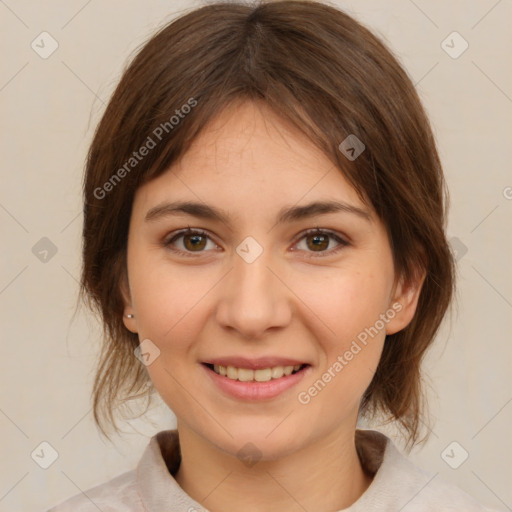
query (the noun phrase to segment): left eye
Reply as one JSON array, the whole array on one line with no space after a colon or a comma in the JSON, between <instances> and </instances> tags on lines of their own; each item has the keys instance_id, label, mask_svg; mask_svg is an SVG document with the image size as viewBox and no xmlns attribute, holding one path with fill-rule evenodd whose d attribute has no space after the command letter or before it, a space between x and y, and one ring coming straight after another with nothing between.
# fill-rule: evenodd
<instances>
[{"instance_id":1,"label":"left eye","mask_svg":"<svg viewBox=\"0 0 512 512\"><path fill-rule=\"evenodd\" d=\"M335 233L326 230L314 229L315 230L310 230L303 234L299 241L305 240L305 242L307 249L315 248L311 252L332 254L340 250L345 246L349 244ZM328 251L326 250L330 244L330 239L334 240L339 244ZM320 257L325 256L321 253ZM313 255L315 258L317 255Z\"/></svg>"},{"instance_id":2,"label":"left eye","mask_svg":"<svg viewBox=\"0 0 512 512\"><path fill-rule=\"evenodd\" d=\"M167 241L164 242L164 245L177 253L189 256L193 253L199 253L204 252L208 241L216 245L206 232L189 228L176 234ZM335 233L329 231L317 229L307 231L300 236L299 242L305 241L306 249L299 249L307 252L332 254L340 250L348 244L345 240ZM335 240L338 245L328 250L331 240ZM326 254L314 254L307 257L321 257ZM182 238L181 244L182 248L174 246ZM294 245L300 246L300 242Z\"/></svg>"}]
</instances>

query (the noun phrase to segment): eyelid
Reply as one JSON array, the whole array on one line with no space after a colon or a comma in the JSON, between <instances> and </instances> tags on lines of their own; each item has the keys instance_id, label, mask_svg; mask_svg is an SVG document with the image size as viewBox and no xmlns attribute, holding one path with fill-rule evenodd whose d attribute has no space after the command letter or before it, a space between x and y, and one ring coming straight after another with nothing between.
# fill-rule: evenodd
<instances>
[{"instance_id":1,"label":"eyelid","mask_svg":"<svg viewBox=\"0 0 512 512\"><path fill-rule=\"evenodd\" d=\"M310 228L299 233L293 242L293 246L297 245L302 239L309 235L325 235L335 240L339 244L335 248L324 251L314 252L316 251L304 251L308 254L304 258L319 258L331 256L350 244L347 237L335 231L317 227L315 228ZM195 253L192 251L186 251L171 247L173 242L183 236L188 235L198 235L203 236L210 240L217 245L215 238L207 231L201 228L191 228L189 225L187 228L175 231L168 236L164 238L163 246L168 248L172 251L176 253L191 257L196 257L210 251L199 251ZM301 252L292 248L291 250L295 252Z\"/></svg>"}]
</instances>

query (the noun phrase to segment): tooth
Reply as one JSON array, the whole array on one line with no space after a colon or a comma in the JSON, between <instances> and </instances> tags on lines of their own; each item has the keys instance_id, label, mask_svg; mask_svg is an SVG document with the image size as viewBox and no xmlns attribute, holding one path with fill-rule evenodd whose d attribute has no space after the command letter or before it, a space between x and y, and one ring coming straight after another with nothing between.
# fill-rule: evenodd
<instances>
[{"instance_id":1,"label":"tooth","mask_svg":"<svg viewBox=\"0 0 512 512\"><path fill-rule=\"evenodd\" d=\"M284 374L283 367L281 366L278 366L271 368L271 375L273 379L281 378Z\"/></svg>"},{"instance_id":2,"label":"tooth","mask_svg":"<svg viewBox=\"0 0 512 512\"><path fill-rule=\"evenodd\" d=\"M230 366L227 366L227 377L231 379L237 380L238 378L238 369L234 367Z\"/></svg>"},{"instance_id":3,"label":"tooth","mask_svg":"<svg viewBox=\"0 0 512 512\"><path fill-rule=\"evenodd\" d=\"M270 381L272 377L272 372L271 368L268 368L264 369L254 370L254 379L258 382L263 382Z\"/></svg>"},{"instance_id":4,"label":"tooth","mask_svg":"<svg viewBox=\"0 0 512 512\"><path fill-rule=\"evenodd\" d=\"M238 380L244 382L246 382L254 380L254 370L250 369L239 368L238 371Z\"/></svg>"},{"instance_id":5,"label":"tooth","mask_svg":"<svg viewBox=\"0 0 512 512\"><path fill-rule=\"evenodd\" d=\"M284 376L291 375L293 371L298 371L303 365L283 366L279 366L256 370L232 367L214 364L213 367L215 372L220 375L225 376L233 380L238 380L244 382L254 381L261 382L267 382L273 379L278 379Z\"/></svg>"}]
</instances>

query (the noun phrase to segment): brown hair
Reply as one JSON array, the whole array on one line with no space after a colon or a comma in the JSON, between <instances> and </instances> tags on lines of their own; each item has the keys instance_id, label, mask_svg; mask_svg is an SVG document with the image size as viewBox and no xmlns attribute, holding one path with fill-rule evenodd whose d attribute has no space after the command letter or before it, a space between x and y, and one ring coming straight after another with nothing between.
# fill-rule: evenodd
<instances>
[{"instance_id":1,"label":"brown hair","mask_svg":"<svg viewBox=\"0 0 512 512\"><path fill-rule=\"evenodd\" d=\"M451 301L454 290L454 262L445 235L447 193L432 130L410 78L383 43L357 21L334 7L311 1L282 1L250 5L232 2L213 4L191 11L162 28L140 50L122 76L98 126L88 154L84 183L83 260L81 298L103 318L104 341L93 388L95 422L106 436L103 424L105 419L118 431L113 412L117 405L134 397L147 396L151 402L152 387L144 366L133 356L139 338L124 327L121 284L126 278L127 236L134 194L139 186L160 174L187 151L188 146L213 117L234 101L262 100L285 121L293 124L327 155L357 191L363 201L371 204L388 229L396 273L408 283L425 270L426 274L415 315L408 327L386 338L382 356L372 382L362 397L360 413L370 417L380 410L407 432L409 444L416 445L424 412L420 368L425 351L430 346ZM355 161L347 158L338 147L351 133L363 142L366 148ZM151 146L149 138L156 144L139 159L134 157L134 151Z\"/></svg>"}]
</instances>

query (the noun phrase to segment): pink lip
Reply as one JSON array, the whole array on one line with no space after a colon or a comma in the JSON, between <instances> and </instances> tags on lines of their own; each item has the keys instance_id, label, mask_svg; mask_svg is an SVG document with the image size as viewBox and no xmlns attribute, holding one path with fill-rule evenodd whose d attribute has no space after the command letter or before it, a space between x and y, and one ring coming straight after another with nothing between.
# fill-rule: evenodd
<instances>
[{"instance_id":1,"label":"pink lip","mask_svg":"<svg viewBox=\"0 0 512 512\"><path fill-rule=\"evenodd\" d=\"M282 393L296 385L303 377L311 371L311 366L307 366L296 373L276 379L265 382L243 382L227 378L216 373L205 364L201 365L217 387L225 394L238 399L255 401L268 400L276 397ZM247 368L251 367L241 365L237 367ZM261 366L258 368L267 368L271 366ZM275 364L272 366L279 366L282 364ZM237 359L237 365L241 362ZM233 363L228 366L235 366ZM262 361L258 360L258 364Z\"/></svg>"},{"instance_id":2,"label":"pink lip","mask_svg":"<svg viewBox=\"0 0 512 512\"><path fill-rule=\"evenodd\" d=\"M279 357L263 357L254 359L250 359L243 357L229 357L213 358L203 362L205 363L215 365L230 366L238 368L253 369L253 370L269 368L280 366L291 366L307 364L306 362L298 360Z\"/></svg>"}]
</instances>

